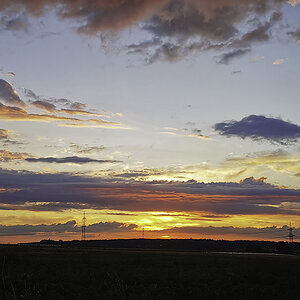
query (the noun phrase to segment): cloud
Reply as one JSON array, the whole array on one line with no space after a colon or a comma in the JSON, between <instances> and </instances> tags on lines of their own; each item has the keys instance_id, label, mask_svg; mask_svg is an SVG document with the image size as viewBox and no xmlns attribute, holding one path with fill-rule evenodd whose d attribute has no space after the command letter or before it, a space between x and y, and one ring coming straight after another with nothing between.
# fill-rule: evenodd
<instances>
[{"instance_id":1,"label":"cloud","mask_svg":"<svg viewBox=\"0 0 300 300\"><path fill-rule=\"evenodd\" d=\"M258 62L264 59L266 57L259 55L257 55L252 58L252 62Z\"/></svg>"},{"instance_id":2,"label":"cloud","mask_svg":"<svg viewBox=\"0 0 300 300\"><path fill-rule=\"evenodd\" d=\"M88 126L98 127L111 128L122 128L122 124L115 122L111 122L100 119L83 119L60 116L52 114L35 114L29 113L25 110L21 108L13 106L7 106L0 103L0 119L8 121L34 121L43 122L56 121L69 122L70 127L71 126L83 127Z\"/></svg>"},{"instance_id":3,"label":"cloud","mask_svg":"<svg viewBox=\"0 0 300 300\"><path fill-rule=\"evenodd\" d=\"M229 52L222 54L217 61L218 64L223 64L228 65L230 62L236 58L238 58L245 55L252 51L249 49L236 49Z\"/></svg>"},{"instance_id":4,"label":"cloud","mask_svg":"<svg viewBox=\"0 0 300 300\"><path fill-rule=\"evenodd\" d=\"M71 174L53 174L0 170L0 180L2 190L0 194L0 209L13 209L35 211L59 211L71 209L95 209L99 210L106 209L133 212L155 212L195 212L207 215L289 215L300 216L300 190L284 188L267 183L265 178L257 179L250 177L237 183L231 182L219 182L205 183L192 181L184 182L151 181L143 182L126 181L116 177L111 178L75 176Z\"/></svg>"},{"instance_id":5,"label":"cloud","mask_svg":"<svg viewBox=\"0 0 300 300\"><path fill-rule=\"evenodd\" d=\"M241 36L241 38L233 40L231 43L231 47L247 48L251 46L254 43L258 43L265 42L269 41L270 38L269 31L274 24L282 19L282 13L280 12L274 12L271 17L269 22L263 23L265 24L260 24L254 29L248 32Z\"/></svg>"},{"instance_id":6,"label":"cloud","mask_svg":"<svg viewBox=\"0 0 300 300\"><path fill-rule=\"evenodd\" d=\"M71 143L70 146L70 150L79 154L89 154L97 152L101 152L106 149L106 147L102 145L103 146L83 146L73 143Z\"/></svg>"},{"instance_id":7,"label":"cloud","mask_svg":"<svg viewBox=\"0 0 300 300\"><path fill-rule=\"evenodd\" d=\"M287 34L292 36L296 41L300 42L300 28L298 29L297 30L292 32L288 32Z\"/></svg>"},{"instance_id":8,"label":"cloud","mask_svg":"<svg viewBox=\"0 0 300 300\"><path fill-rule=\"evenodd\" d=\"M23 89L23 91L26 97L36 100L34 101L30 101L30 104L35 107L49 112L52 113L63 113L71 115L90 115L103 116L103 114L100 114L96 112L86 110L87 106L86 104L78 102L74 102L70 100L66 99L57 99L53 98L49 99L44 99L43 97L39 96L31 90L29 89ZM56 104L62 104L66 107L62 108L57 108Z\"/></svg>"},{"instance_id":9,"label":"cloud","mask_svg":"<svg viewBox=\"0 0 300 300\"><path fill-rule=\"evenodd\" d=\"M27 225L29 224L21 225L0 225L0 235L4 236L25 235L31 235L43 233L81 233L81 226L76 223L77 222L73 220L65 223L57 223L48 225L44 224L36 225ZM86 231L90 233L107 232L128 232L133 231L137 229L137 225L133 224L129 224L116 222L101 222L92 224L86 226Z\"/></svg>"},{"instance_id":10,"label":"cloud","mask_svg":"<svg viewBox=\"0 0 300 300\"><path fill-rule=\"evenodd\" d=\"M0 161L3 162L8 162L14 160L22 160L27 158L25 157L29 157L32 156L27 153L13 152L12 152L5 150L0 150Z\"/></svg>"},{"instance_id":11,"label":"cloud","mask_svg":"<svg viewBox=\"0 0 300 300\"><path fill-rule=\"evenodd\" d=\"M169 62L175 62L185 57L194 52L213 50L228 50L221 57L218 62L227 64L234 58L241 57L251 50L252 44L268 42L271 38L270 31L274 25L282 19L282 14L280 11L280 2L284 4L284 1L225 1L221 2L197 1L189 0L191 1L169 1L160 12L152 16L145 24L142 28L153 35L153 39L136 44L129 45L128 48L129 53L138 53L144 56L147 63L153 63L159 60L165 60ZM256 16L258 20L261 15L268 15L268 12L272 12L268 22L262 23L259 22L256 27L247 31L243 30L243 21L246 23L251 20L250 16Z\"/></svg>"},{"instance_id":12,"label":"cloud","mask_svg":"<svg viewBox=\"0 0 300 300\"><path fill-rule=\"evenodd\" d=\"M15 160L23 160L32 163L50 163L63 164L68 163L80 165L90 163L98 163L102 164L107 163L119 163L123 161L113 160L105 160L97 159L86 157L73 156L65 157L34 157L34 156L27 153L13 152L11 152L7 150L0 150L0 161L5 162L7 162Z\"/></svg>"},{"instance_id":13,"label":"cloud","mask_svg":"<svg viewBox=\"0 0 300 300\"><path fill-rule=\"evenodd\" d=\"M194 138L196 138L204 140L211 140L211 137L207 136L202 134L202 130L195 128L183 128L181 129L169 127L164 127L162 131L159 133L164 134L176 136L186 136ZM189 122L188 122L184 125L191 126L195 125L195 123Z\"/></svg>"},{"instance_id":14,"label":"cloud","mask_svg":"<svg viewBox=\"0 0 300 300\"><path fill-rule=\"evenodd\" d=\"M251 154L247 154L240 156L229 156L223 163L223 167L229 166L232 168L237 167L240 169L252 169L254 174L258 171L257 167L261 167L265 166L266 169L270 169L276 172L288 174L293 176L297 176L300 171L300 157L299 152L294 153L290 153L286 151L280 150L275 151L265 151Z\"/></svg>"},{"instance_id":15,"label":"cloud","mask_svg":"<svg viewBox=\"0 0 300 300\"><path fill-rule=\"evenodd\" d=\"M289 3L293 6L295 6L300 3L300 0L289 0L288 3Z\"/></svg>"},{"instance_id":16,"label":"cloud","mask_svg":"<svg viewBox=\"0 0 300 300\"><path fill-rule=\"evenodd\" d=\"M31 105L43 110L47 111L51 113L63 113L71 115L95 115L102 116L102 114L91 112L85 110L71 109L64 109L66 108L61 109L57 109L56 107L57 106L52 103L46 100L37 100L30 103ZM74 102L70 105L74 107L84 106L82 105L78 105L82 103L75 102L77 103L73 106Z\"/></svg>"},{"instance_id":17,"label":"cloud","mask_svg":"<svg viewBox=\"0 0 300 300\"><path fill-rule=\"evenodd\" d=\"M54 157L36 158L25 158L25 161L33 163L41 163L39 162L48 163L53 163L62 164L66 163L79 164L79 165L89 163L119 163L122 161L112 160L104 160L94 159L86 157L70 156L72 157L66 157L58 158Z\"/></svg>"},{"instance_id":18,"label":"cloud","mask_svg":"<svg viewBox=\"0 0 300 300\"><path fill-rule=\"evenodd\" d=\"M6 15L2 16L0 19L0 30L19 31L23 30L25 31L27 30L29 26L29 22L27 16L24 14L18 14L20 15L10 17Z\"/></svg>"},{"instance_id":19,"label":"cloud","mask_svg":"<svg viewBox=\"0 0 300 300\"><path fill-rule=\"evenodd\" d=\"M233 47L237 50L246 46L249 48L253 43L269 41L270 37L270 31L275 23L280 21L280 12L282 5L288 4L287 0L230 0L226 1L196 0L116 0L112 1L102 0L89 1L85 0L74 1L68 0L61 0L58 4L50 0L42 1L13 0L1 3L0 10L5 15L8 9L17 12L15 19L23 14L27 15L40 16L52 8L62 20L70 19L77 21L77 29L79 33L102 36L108 33L115 33L139 24L141 29L153 35L149 41L145 41L135 44L129 45L127 49L130 53L139 53L145 56L149 63L164 59L170 62L175 62L195 51L209 50L215 48L203 47L203 44L216 45L220 43L228 50ZM271 15L270 21L263 24L258 24L257 28L250 28L247 33L245 25L250 20L264 18ZM20 23L15 28L23 29L27 25ZM290 5L297 5L297 0L289 1ZM240 46L233 46L234 41Z\"/></svg>"},{"instance_id":20,"label":"cloud","mask_svg":"<svg viewBox=\"0 0 300 300\"><path fill-rule=\"evenodd\" d=\"M72 109L59 109L61 110L57 110L57 112L64 113L72 115L90 115L103 116L103 114L95 113L97 112L92 112L84 110Z\"/></svg>"},{"instance_id":21,"label":"cloud","mask_svg":"<svg viewBox=\"0 0 300 300\"><path fill-rule=\"evenodd\" d=\"M189 135L190 137L194 137L205 140L210 140L212 139L208 136L202 134L202 130L198 129L192 129L191 135L190 133Z\"/></svg>"},{"instance_id":22,"label":"cloud","mask_svg":"<svg viewBox=\"0 0 300 300\"><path fill-rule=\"evenodd\" d=\"M22 107L24 107L26 106L24 102L20 99L17 93L10 84L6 81L2 79L0 79L0 100L7 104L14 105Z\"/></svg>"},{"instance_id":23,"label":"cloud","mask_svg":"<svg viewBox=\"0 0 300 300\"><path fill-rule=\"evenodd\" d=\"M37 100L33 102L31 102L31 106L32 105L43 110L45 110L51 113L53 113L57 111L56 108L57 107L53 104L48 102L48 101Z\"/></svg>"},{"instance_id":24,"label":"cloud","mask_svg":"<svg viewBox=\"0 0 300 300\"><path fill-rule=\"evenodd\" d=\"M273 63L273 65L279 65L283 64L288 61L288 58L277 58Z\"/></svg>"},{"instance_id":25,"label":"cloud","mask_svg":"<svg viewBox=\"0 0 300 300\"><path fill-rule=\"evenodd\" d=\"M24 88L23 91L23 92L27 98L28 97L36 100L41 100L41 98L32 91L32 90Z\"/></svg>"},{"instance_id":26,"label":"cloud","mask_svg":"<svg viewBox=\"0 0 300 300\"><path fill-rule=\"evenodd\" d=\"M0 129L0 140L8 140L10 137L10 131L5 129Z\"/></svg>"},{"instance_id":27,"label":"cloud","mask_svg":"<svg viewBox=\"0 0 300 300\"><path fill-rule=\"evenodd\" d=\"M82 110L86 109L87 105L83 103L77 102L73 102L70 104L70 108L73 110Z\"/></svg>"},{"instance_id":28,"label":"cloud","mask_svg":"<svg viewBox=\"0 0 300 300\"><path fill-rule=\"evenodd\" d=\"M4 129L0 129L0 141L2 144L3 145L9 145L7 144L14 145L18 145L23 144L22 142L12 139L12 133L14 133L10 130Z\"/></svg>"},{"instance_id":29,"label":"cloud","mask_svg":"<svg viewBox=\"0 0 300 300\"><path fill-rule=\"evenodd\" d=\"M235 70L237 71L232 71L231 74L234 75L240 74L242 71L240 70Z\"/></svg>"},{"instance_id":30,"label":"cloud","mask_svg":"<svg viewBox=\"0 0 300 300\"><path fill-rule=\"evenodd\" d=\"M91 2L87 0L80 0L75 2L71 0L61 0L58 8L56 11L61 19L73 19L81 21L77 31L87 34L95 34L104 31L116 31L121 30L142 20L151 14L154 10L158 9L168 1L164 0L142 0L138 1L130 0L116 0L112 2L105 0L98 0ZM38 1L13 0L5 3L1 3L0 10L11 8L17 9L21 4L27 13L37 16L45 13L46 8L56 8L57 4L52 1L47 0L42 2Z\"/></svg>"},{"instance_id":31,"label":"cloud","mask_svg":"<svg viewBox=\"0 0 300 300\"><path fill-rule=\"evenodd\" d=\"M249 138L256 141L267 141L278 144L285 145L296 143L298 138L300 138L300 126L280 119L272 118L267 117L258 115L251 115L246 117L239 121L233 120L215 124L214 129L222 135L228 137L236 136L242 138L242 139Z\"/></svg>"},{"instance_id":32,"label":"cloud","mask_svg":"<svg viewBox=\"0 0 300 300\"><path fill-rule=\"evenodd\" d=\"M1 68L0 71L1 73L0 74L4 76L9 76L14 77L15 75L15 73L10 71L8 72L4 72Z\"/></svg>"}]
</instances>

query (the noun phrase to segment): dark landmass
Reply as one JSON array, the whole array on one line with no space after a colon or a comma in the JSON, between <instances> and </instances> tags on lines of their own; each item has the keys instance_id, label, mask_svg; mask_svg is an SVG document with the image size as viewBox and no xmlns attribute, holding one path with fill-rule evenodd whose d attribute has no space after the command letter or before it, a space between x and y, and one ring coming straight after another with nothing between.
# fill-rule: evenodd
<instances>
[{"instance_id":1,"label":"dark landmass","mask_svg":"<svg viewBox=\"0 0 300 300\"><path fill-rule=\"evenodd\" d=\"M251 299L260 300L275 299L294 300L299 299L300 289L300 256L296 255L260 254L244 255L238 254L208 253L204 251L197 251L200 241L187 241L186 248L196 245L194 249L188 250L170 250L176 247L183 248L181 240L166 241L152 240L87 241L83 244L77 241L58 243L47 240L31 247L27 246L5 245L0 246L1 277L0 284L0 299L56 299L97 299L112 300L183 299L189 300L194 299ZM270 245L269 250L272 244L242 242L225 243L231 249L241 249L248 245ZM217 241L201 241L215 246ZM166 248L155 250L151 248L160 246ZM144 250L135 247L147 245ZM131 249L117 248L123 246L129 247L131 245ZM104 248L103 245L116 248L113 249ZM232 248L232 245L239 245L239 248ZM213 250L219 249L213 246ZM96 247L91 245L102 245Z\"/></svg>"},{"instance_id":2,"label":"dark landmass","mask_svg":"<svg viewBox=\"0 0 300 300\"><path fill-rule=\"evenodd\" d=\"M249 241L245 240L231 241L223 240L201 239L117 239L115 240L92 240L80 241L76 240L70 241L61 241L45 240L35 243L22 244L22 245L41 246L46 246L79 247L95 247L117 249L123 248L126 249L173 250L195 251L208 252L237 252L260 253L300 254L300 243L296 242L290 243L286 242L262 241Z\"/></svg>"}]
</instances>

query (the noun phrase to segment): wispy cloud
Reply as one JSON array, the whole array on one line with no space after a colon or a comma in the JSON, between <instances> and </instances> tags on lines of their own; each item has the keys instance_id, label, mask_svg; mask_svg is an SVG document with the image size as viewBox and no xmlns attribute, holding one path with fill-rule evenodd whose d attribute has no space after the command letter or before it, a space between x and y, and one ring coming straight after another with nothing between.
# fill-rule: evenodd
<instances>
[{"instance_id":1,"label":"wispy cloud","mask_svg":"<svg viewBox=\"0 0 300 300\"><path fill-rule=\"evenodd\" d=\"M24 109L18 107L12 106L7 106L0 103L0 119L8 121L30 121L45 122L54 121L69 122L64 126L70 126L83 127L90 126L94 127L115 128L122 128L124 127L121 123L107 121L100 119L83 119L60 116L52 114L37 114L29 113Z\"/></svg>"},{"instance_id":2,"label":"wispy cloud","mask_svg":"<svg viewBox=\"0 0 300 300\"><path fill-rule=\"evenodd\" d=\"M253 59L250 59L254 62L258 62L264 59L265 57L261 55L257 55L251 58Z\"/></svg>"},{"instance_id":3,"label":"wispy cloud","mask_svg":"<svg viewBox=\"0 0 300 300\"><path fill-rule=\"evenodd\" d=\"M288 58L278 58L274 60L273 65L281 65L287 62L288 60Z\"/></svg>"},{"instance_id":4,"label":"wispy cloud","mask_svg":"<svg viewBox=\"0 0 300 300\"><path fill-rule=\"evenodd\" d=\"M226 65L230 63L236 58L243 56L252 51L249 49L236 49L229 52L223 54L217 59L217 63L220 64L224 64Z\"/></svg>"},{"instance_id":5,"label":"wispy cloud","mask_svg":"<svg viewBox=\"0 0 300 300\"><path fill-rule=\"evenodd\" d=\"M287 33L287 34L293 37L296 41L300 42L300 28L294 31L290 32Z\"/></svg>"}]
</instances>

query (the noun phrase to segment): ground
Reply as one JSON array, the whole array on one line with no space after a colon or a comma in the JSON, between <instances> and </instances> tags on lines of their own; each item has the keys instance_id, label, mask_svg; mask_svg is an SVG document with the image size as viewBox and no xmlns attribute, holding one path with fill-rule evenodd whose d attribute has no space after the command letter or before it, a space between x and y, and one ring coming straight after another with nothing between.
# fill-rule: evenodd
<instances>
[{"instance_id":1,"label":"ground","mask_svg":"<svg viewBox=\"0 0 300 300\"><path fill-rule=\"evenodd\" d=\"M299 299L300 289L300 256L288 255L239 254L209 253L182 251L108 249L80 247L76 248L52 247L0 246L1 277L0 284L0 299L149 299L285 299L294 300Z\"/></svg>"}]
</instances>

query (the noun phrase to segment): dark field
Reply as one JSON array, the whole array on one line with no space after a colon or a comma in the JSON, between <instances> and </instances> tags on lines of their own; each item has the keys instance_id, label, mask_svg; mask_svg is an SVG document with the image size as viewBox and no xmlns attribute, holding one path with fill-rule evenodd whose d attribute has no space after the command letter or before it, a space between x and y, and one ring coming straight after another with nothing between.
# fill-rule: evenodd
<instances>
[{"instance_id":1,"label":"dark field","mask_svg":"<svg viewBox=\"0 0 300 300\"><path fill-rule=\"evenodd\" d=\"M119 250L103 250L95 248L78 248L1 246L0 251L1 266L0 299L284 299L293 300L300 299L300 256L283 255L209 254L190 252Z\"/></svg>"}]
</instances>

